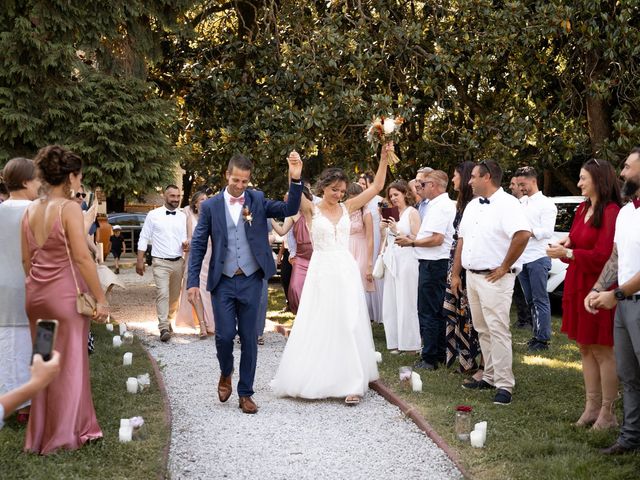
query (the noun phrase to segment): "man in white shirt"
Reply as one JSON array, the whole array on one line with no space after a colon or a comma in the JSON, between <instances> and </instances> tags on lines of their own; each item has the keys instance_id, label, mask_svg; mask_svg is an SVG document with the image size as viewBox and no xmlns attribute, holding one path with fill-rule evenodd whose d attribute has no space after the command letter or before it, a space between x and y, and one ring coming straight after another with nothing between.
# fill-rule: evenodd
<instances>
[{"instance_id":1,"label":"man in white shirt","mask_svg":"<svg viewBox=\"0 0 640 480\"><path fill-rule=\"evenodd\" d=\"M172 330L171 322L175 317L178 307L184 270L184 264L183 253L188 247L186 224L186 216L179 207L181 194L179 188L174 185L168 185L164 191L164 205L151 211L147 215L139 238L137 255L136 272L142 276L145 270L144 256L149 242L152 244L153 274L156 287L156 308L160 333L160 340L165 343L170 339Z\"/></svg>"},{"instance_id":2,"label":"man in white shirt","mask_svg":"<svg viewBox=\"0 0 640 480\"><path fill-rule=\"evenodd\" d=\"M415 190L418 196L418 202L416 206L420 215L421 221L424 217L429 200L426 196L426 192L424 189L424 184L425 184L427 175L431 173L434 170L430 167L421 167L417 172L415 180L414 185Z\"/></svg>"},{"instance_id":3,"label":"man in white shirt","mask_svg":"<svg viewBox=\"0 0 640 480\"><path fill-rule=\"evenodd\" d=\"M421 184L423 194L428 203L425 210L425 214L415 240L405 236L399 236L395 242L404 247L413 247L419 262L418 295L418 316L423 346L420 359L414 367L430 370L436 370L439 363L444 363L446 359L445 331L446 317L443 312L443 307L446 285L448 264L454 231L453 223L456 213L456 204L447 196L448 175L443 171L436 170L426 174Z\"/></svg>"},{"instance_id":4,"label":"man in white shirt","mask_svg":"<svg viewBox=\"0 0 640 480\"><path fill-rule=\"evenodd\" d=\"M532 233L521 259L523 266L522 272L518 276L528 306L531 312L533 336L529 342L528 347L528 352L535 352L548 349L548 344L551 338L551 310L547 286L548 273L551 268L551 260L546 253L546 248L553 235L557 213L557 206L539 190L537 182L537 172L533 167L525 166L516 171L517 184L523 195L520 199L525 211Z\"/></svg>"},{"instance_id":5,"label":"man in white shirt","mask_svg":"<svg viewBox=\"0 0 640 480\"><path fill-rule=\"evenodd\" d=\"M522 265L520 257L531 234L529 226L522 206L516 198L508 194L501 188L502 170L495 160L480 161L474 168L469 183L477 197L469 203L464 212L459 228L459 236L452 273L451 288L454 295L459 295L461 268L467 269L467 293L474 327L478 334L485 365L482 380L465 383L462 387L473 389L497 389L493 402L499 405L510 405L515 381L512 370L512 349L509 317L515 278Z\"/></svg>"},{"instance_id":6,"label":"man in white shirt","mask_svg":"<svg viewBox=\"0 0 640 480\"><path fill-rule=\"evenodd\" d=\"M607 455L613 455L640 451L640 361L638 357L640 350L640 227L640 151L640 147L635 147L626 160L620 176L625 180L622 190L623 195L631 199L619 212L616 222L613 251L591 292L584 300L585 309L591 313L596 313L598 309L609 309L616 308L614 324L614 347L618 375L624 387L623 401L624 420L616 443L600 452ZM618 287L612 291L606 291L617 282Z\"/></svg>"}]
</instances>

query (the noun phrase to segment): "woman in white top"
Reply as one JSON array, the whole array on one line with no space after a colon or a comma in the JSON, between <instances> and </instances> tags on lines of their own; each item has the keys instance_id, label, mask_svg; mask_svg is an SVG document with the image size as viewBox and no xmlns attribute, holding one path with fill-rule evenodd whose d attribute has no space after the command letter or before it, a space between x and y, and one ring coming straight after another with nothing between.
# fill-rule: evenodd
<instances>
[{"instance_id":1,"label":"woman in white top","mask_svg":"<svg viewBox=\"0 0 640 480\"><path fill-rule=\"evenodd\" d=\"M349 180L342 170L335 168L325 169L318 181L318 189L323 192L322 201L315 205L303 198L301 211L310 227L314 250L310 261L297 315L275 377L271 384L276 395L314 399L333 397L343 397L348 405L358 404L370 382L378 378L375 351L360 270L349 250L350 213L363 207L383 188L387 169L387 152L394 147L390 142L384 147L376 177L372 186L360 194L342 203Z\"/></svg>"},{"instance_id":2,"label":"woman in white top","mask_svg":"<svg viewBox=\"0 0 640 480\"><path fill-rule=\"evenodd\" d=\"M41 183L36 174L36 169L32 160L24 158L14 158L7 163L2 172L2 176L10 194L9 199L0 204L0 266L0 339L0 350L3 360L0 364L0 395L8 392L26 383L30 378L30 367L32 348L32 343L28 320L25 309L25 276L21 260L21 224L25 209L37 196ZM26 423L29 402L25 402L18 411L18 422Z\"/></svg>"},{"instance_id":3,"label":"woman in white top","mask_svg":"<svg viewBox=\"0 0 640 480\"><path fill-rule=\"evenodd\" d=\"M370 319L374 322L378 323L382 323L383 318L382 313L383 289L384 283L384 279L373 279L374 287L373 291L366 291L366 296ZM376 259L379 252L381 243L380 224L381 220L379 206L383 199L380 195L376 195L368 203L366 207L371 214L373 238L373 245L372 264L375 264ZM365 190L372 184L374 177L373 172L366 172L359 175L357 183Z\"/></svg>"},{"instance_id":4,"label":"woman in white top","mask_svg":"<svg viewBox=\"0 0 640 480\"><path fill-rule=\"evenodd\" d=\"M420 217L418 211L412 206L415 202L415 198L407 182L403 180L399 180L390 184L387 189L387 197L390 203L399 209L399 221L397 222L392 218L382 220L381 226L385 228L386 238L386 244L383 256L385 266L383 304L383 316L387 347L393 354L402 351L418 351L421 347L421 341L417 307L417 300L419 265L413 248L404 248L395 244L395 237L399 234L414 239L420 228Z\"/></svg>"}]
</instances>

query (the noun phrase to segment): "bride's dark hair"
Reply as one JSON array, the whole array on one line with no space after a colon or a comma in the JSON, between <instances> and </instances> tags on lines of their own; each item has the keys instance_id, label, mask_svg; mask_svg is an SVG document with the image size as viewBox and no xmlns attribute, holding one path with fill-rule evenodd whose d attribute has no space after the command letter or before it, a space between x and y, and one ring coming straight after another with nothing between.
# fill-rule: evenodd
<instances>
[{"instance_id":1,"label":"bride's dark hair","mask_svg":"<svg viewBox=\"0 0 640 480\"><path fill-rule=\"evenodd\" d=\"M320 195L323 193L324 189L336 182L341 181L345 183L345 186L348 186L350 182L349 178L343 170L339 168L332 167L324 170L320 175L316 183L315 190L316 194Z\"/></svg>"}]
</instances>

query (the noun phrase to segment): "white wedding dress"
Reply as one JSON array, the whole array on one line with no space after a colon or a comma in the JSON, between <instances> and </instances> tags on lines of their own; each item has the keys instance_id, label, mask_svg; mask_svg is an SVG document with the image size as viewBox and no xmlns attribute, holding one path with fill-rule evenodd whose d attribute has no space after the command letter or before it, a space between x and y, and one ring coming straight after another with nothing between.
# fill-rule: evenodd
<instances>
[{"instance_id":1,"label":"white wedding dress","mask_svg":"<svg viewBox=\"0 0 640 480\"><path fill-rule=\"evenodd\" d=\"M365 294L358 265L349 251L350 220L346 207L342 205L343 213L336 226L314 206L311 234L314 248L304 286L297 315L275 376L271 383L275 395L315 399L364 394L368 387L368 383L378 378L376 359Z\"/></svg>"}]
</instances>

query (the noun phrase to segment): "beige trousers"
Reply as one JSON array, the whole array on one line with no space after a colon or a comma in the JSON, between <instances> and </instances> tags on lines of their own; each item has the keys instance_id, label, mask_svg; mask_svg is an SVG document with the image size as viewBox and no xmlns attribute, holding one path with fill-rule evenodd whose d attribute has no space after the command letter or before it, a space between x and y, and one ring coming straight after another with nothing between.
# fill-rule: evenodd
<instances>
[{"instance_id":1,"label":"beige trousers","mask_svg":"<svg viewBox=\"0 0 640 480\"><path fill-rule=\"evenodd\" d=\"M484 361L484 370L483 379L498 388L512 392L515 382L512 367L512 341L510 329L510 310L516 274L508 273L494 283L488 282L485 275L472 273L467 270L467 292L473 325L478 334L480 346Z\"/></svg>"},{"instance_id":2,"label":"beige trousers","mask_svg":"<svg viewBox=\"0 0 640 480\"><path fill-rule=\"evenodd\" d=\"M171 261L153 258L153 275L156 287L156 308L158 319L158 326L160 331L165 330L171 331L171 321L174 320L179 305L184 269L184 258L176 261Z\"/></svg>"}]
</instances>

